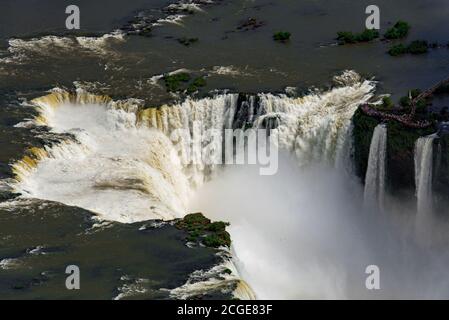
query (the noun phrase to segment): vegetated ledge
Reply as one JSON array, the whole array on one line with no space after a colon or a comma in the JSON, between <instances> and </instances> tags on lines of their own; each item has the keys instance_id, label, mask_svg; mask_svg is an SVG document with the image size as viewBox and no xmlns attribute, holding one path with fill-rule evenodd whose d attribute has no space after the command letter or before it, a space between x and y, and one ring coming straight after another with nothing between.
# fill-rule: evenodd
<instances>
[{"instance_id":1,"label":"vegetated ledge","mask_svg":"<svg viewBox=\"0 0 449 320\"><path fill-rule=\"evenodd\" d=\"M376 110L372 105L366 104L362 105L360 108L362 112L369 116L381 119L382 121L393 120L398 122L407 127L411 128L420 129L424 129L432 126L433 122L427 119L416 119L416 111L417 107L420 103L426 99L430 98L433 94L444 91L449 85L449 78L448 78L439 82L435 85L428 89L422 92L415 97L410 100L410 112L402 114L397 114L390 112Z\"/></svg>"},{"instance_id":2,"label":"vegetated ledge","mask_svg":"<svg viewBox=\"0 0 449 320\"><path fill-rule=\"evenodd\" d=\"M381 105L371 105L365 104L359 107L352 119L354 145L353 160L355 172L363 183L367 168L371 141L374 128L382 122L387 126L387 158L386 171L387 177L386 188L390 194L401 199L412 199L415 195L415 169L414 157L415 145L418 138L439 132L438 144L439 152L435 154L435 162L434 189L438 199L449 199L449 184L449 174L445 173L449 168L449 131L440 129L449 119L446 108L442 108L438 114L430 100L431 96L439 94L449 94L449 78L438 83L434 86L424 91L412 90L409 96L401 99L401 106L396 106L386 98ZM437 205L442 206L444 201L438 201Z\"/></svg>"},{"instance_id":3,"label":"vegetated ledge","mask_svg":"<svg viewBox=\"0 0 449 320\"><path fill-rule=\"evenodd\" d=\"M164 82L167 92L184 92L190 94L197 92L201 88L206 87L207 83L204 76L199 76L192 79L191 74L184 72L180 73L172 74L165 74L163 77Z\"/></svg>"},{"instance_id":4,"label":"vegetated ledge","mask_svg":"<svg viewBox=\"0 0 449 320\"><path fill-rule=\"evenodd\" d=\"M193 213L187 215L182 219L177 220L175 223L175 227L179 229L187 232L186 240L190 243L201 244L207 247L214 248L226 247L230 249L231 243L231 239L229 234L226 230L226 227L230 224L222 221L212 222L201 213Z\"/></svg>"},{"instance_id":5,"label":"vegetated ledge","mask_svg":"<svg viewBox=\"0 0 449 320\"><path fill-rule=\"evenodd\" d=\"M366 115L377 118L381 119L382 121L393 120L398 122L409 128L416 128L416 129L420 128L422 129L430 127L432 124L432 122L425 120L419 120L413 119L410 114L394 114L376 110L369 105L364 103L360 108Z\"/></svg>"}]
</instances>

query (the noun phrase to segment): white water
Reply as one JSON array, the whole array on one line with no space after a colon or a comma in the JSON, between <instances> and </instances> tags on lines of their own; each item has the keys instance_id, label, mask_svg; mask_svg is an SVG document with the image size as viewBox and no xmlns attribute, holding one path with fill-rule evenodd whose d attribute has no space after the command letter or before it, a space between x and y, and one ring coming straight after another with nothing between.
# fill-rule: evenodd
<instances>
[{"instance_id":1,"label":"white water","mask_svg":"<svg viewBox=\"0 0 449 320\"><path fill-rule=\"evenodd\" d=\"M125 35L119 31L115 31L98 37L70 37L49 35L37 38L25 39L10 39L8 48L9 56L0 59L0 64L4 63L21 64L37 57L57 57L63 56L69 52L76 50L83 54L105 57L109 59L116 57L118 53L112 48L116 45L125 41Z\"/></svg>"},{"instance_id":2,"label":"white water","mask_svg":"<svg viewBox=\"0 0 449 320\"><path fill-rule=\"evenodd\" d=\"M249 283L258 298L384 298L449 297L449 285L446 269L449 259L447 250L439 248L424 251L417 245L409 231L411 222L402 220L400 226L377 215L363 215L362 188L341 167L350 146L344 141L350 132L350 119L357 106L371 98L374 83L360 80L353 72L341 77L342 86L323 93L295 99L267 94L259 95L261 109L256 107L253 98L246 102L244 111L236 105L237 95L227 94L197 101L189 100L177 105L143 110L133 100L120 103L79 93L75 98L61 92L35 100L41 115L33 122L38 125L46 124L56 133L72 133L76 139L68 139L58 145L34 152L36 159L24 159L13 166L18 178L13 187L26 196L58 201L92 210L105 219L127 222L157 218L169 219L192 211L201 211L211 218L229 221L236 266L240 275ZM232 166L224 168L199 161L194 165L184 165L186 140L171 141L166 137L177 128L190 128L193 120L199 120L209 128L223 129L242 124L239 113L259 127L276 124L272 134L278 137L281 150L279 172L273 176L260 176L256 166ZM368 291L365 287L365 267L376 263L381 269L381 291ZM176 292L183 296L201 289L197 283L188 283ZM217 283L205 280L203 285L216 287Z\"/></svg>"},{"instance_id":3,"label":"white water","mask_svg":"<svg viewBox=\"0 0 449 320\"><path fill-rule=\"evenodd\" d=\"M367 208L377 208L383 211L385 202L385 188L386 170L387 136L387 127L383 124L379 124L374 130L371 142L369 156L368 165L365 180L365 186L364 197Z\"/></svg>"},{"instance_id":4,"label":"white water","mask_svg":"<svg viewBox=\"0 0 449 320\"><path fill-rule=\"evenodd\" d=\"M438 135L434 134L429 136L420 138L416 141L415 150L415 179L416 185L417 207L417 225L422 225L429 217L433 211L433 195L432 190L433 168L433 142Z\"/></svg>"}]
</instances>

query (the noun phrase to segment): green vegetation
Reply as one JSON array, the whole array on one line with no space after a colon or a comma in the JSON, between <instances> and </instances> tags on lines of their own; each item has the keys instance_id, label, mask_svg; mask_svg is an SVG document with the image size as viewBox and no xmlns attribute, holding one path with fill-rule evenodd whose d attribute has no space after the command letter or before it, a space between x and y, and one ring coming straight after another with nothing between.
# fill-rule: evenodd
<instances>
[{"instance_id":1,"label":"green vegetation","mask_svg":"<svg viewBox=\"0 0 449 320\"><path fill-rule=\"evenodd\" d=\"M407 22L403 21L398 21L392 28L388 29L384 36L387 39L391 40L396 39L400 39L406 37L410 29L410 25Z\"/></svg>"},{"instance_id":2,"label":"green vegetation","mask_svg":"<svg viewBox=\"0 0 449 320\"><path fill-rule=\"evenodd\" d=\"M350 44L362 42L368 42L373 40L379 37L379 33L377 30L371 29L365 29L363 32L354 34L355 33L345 31L337 33L337 39L340 43L341 44Z\"/></svg>"},{"instance_id":3,"label":"green vegetation","mask_svg":"<svg viewBox=\"0 0 449 320\"><path fill-rule=\"evenodd\" d=\"M178 73L170 75L168 74L163 77L163 78L167 91L172 92L176 92L185 91L189 94L193 93L199 90L199 88L206 86L206 80L201 76L196 78L191 81L191 76L187 73Z\"/></svg>"},{"instance_id":4,"label":"green vegetation","mask_svg":"<svg viewBox=\"0 0 449 320\"><path fill-rule=\"evenodd\" d=\"M204 87L207 84L205 79L203 78L205 77L199 77L195 79L194 80L187 88L187 93L191 94L192 93L196 92L200 87Z\"/></svg>"},{"instance_id":5,"label":"green vegetation","mask_svg":"<svg viewBox=\"0 0 449 320\"><path fill-rule=\"evenodd\" d=\"M417 40L412 42L407 46L403 44L394 45L388 52L391 56L397 56L402 55L407 53L414 54L420 54L427 53L428 51L428 45L427 41L419 40Z\"/></svg>"},{"instance_id":6,"label":"green vegetation","mask_svg":"<svg viewBox=\"0 0 449 320\"><path fill-rule=\"evenodd\" d=\"M391 98L392 97L386 96L382 98L382 105L381 105L383 109L390 109L394 107L394 104Z\"/></svg>"},{"instance_id":7,"label":"green vegetation","mask_svg":"<svg viewBox=\"0 0 449 320\"><path fill-rule=\"evenodd\" d=\"M428 51L428 45L427 41L419 40L415 40L417 41L413 41L408 47L408 52L412 54L420 54L427 53Z\"/></svg>"},{"instance_id":8,"label":"green vegetation","mask_svg":"<svg viewBox=\"0 0 449 320\"><path fill-rule=\"evenodd\" d=\"M189 46L199 41L199 39L197 38L190 38L182 37L184 38L180 38L179 37L178 42L181 44L185 46Z\"/></svg>"},{"instance_id":9,"label":"green vegetation","mask_svg":"<svg viewBox=\"0 0 449 320\"><path fill-rule=\"evenodd\" d=\"M379 37L379 33L377 30L373 29L366 29L361 33L356 35L356 41L359 42L366 42L371 41Z\"/></svg>"},{"instance_id":10,"label":"green vegetation","mask_svg":"<svg viewBox=\"0 0 449 320\"><path fill-rule=\"evenodd\" d=\"M230 236L228 232L224 232L220 233L217 233L208 235L204 237L202 241L205 246L214 248L218 248L222 246L226 246L229 247L231 242Z\"/></svg>"},{"instance_id":11,"label":"green vegetation","mask_svg":"<svg viewBox=\"0 0 449 320\"><path fill-rule=\"evenodd\" d=\"M413 89L409 91L409 95L401 97L399 101L399 103L402 107L406 108L410 108L411 106L411 102L410 95L412 99L414 99L420 95L418 94L422 94L420 89ZM416 112L419 113L425 113L427 109L427 107L430 102L428 99L421 99L416 102Z\"/></svg>"},{"instance_id":12,"label":"green vegetation","mask_svg":"<svg viewBox=\"0 0 449 320\"><path fill-rule=\"evenodd\" d=\"M391 56L397 56L405 54L408 52L408 48L404 45L403 44L399 44L391 47L388 52Z\"/></svg>"},{"instance_id":13,"label":"green vegetation","mask_svg":"<svg viewBox=\"0 0 449 320\"><path fill-rule=\"evenodd\" d=\"M292 33L288 32L281 31L279 32L278 32L273 35L273 39L276 41L282 42L286 42L290 40L291 34Z\"/></svg>"},{"instance_id":14,"label":"green vegetation","mask_svg":"<svg viewBox=\"0 0 449 320\"><path fill-rule=\"evenodd\" d=\"M182 83L186 83L191 80L189 79L191 78L189 74L187 73L176 73L178 74L174 74L170 75L168 74L163 77L167 91L171 92L175 92L180 90Z\"/></svg>"},{"instance_id":15,"label":"green vegetation","mask_svg":"<svg viewBox=\"0 0 449 320\"><path fill-rule=\"evenodd\" d=\"M179 229L187 231L188 233L186 240L190 242L202 242L206 247L218 248L222 246L230 247L231 243L231 239L229 234L226 230L227 225L229 227L229 223L219 221L211 223L210 219L206 218L203 214L200 213L188 214L174 225Z\"/></svg>"},{"instance_id":16,"label":"green vegetation","mask_svg":"<svg viewBox=\"0 0 449 320\"><path fill-rule=\"evenodd\" d=\"M414 148L417 137L428 135L436 130L432 127L425 129L414 129L408 128L396 121L388 121L387 160L388 188L394 192L405 191L414 193ZM362 179L364 179L366 172L372 135L375 127L379 124L379 120L364 114L360 109L355 112L353 119L354 157L356 174Z\"/></svg>"},{"instance_id":17,"label":"green vegetation","mask_svg":"<svg viewBox=\"0 0 449 320\"><path fill-rule=\"evenodd\" d=\"M419 89L413 89L409 91L409 95L401 97L399 101L399 104L403 107L410 107L411 105L411 101L410 97L413 99L417 97L421 92L421 90Z\"/></svg>"}]
</instances>

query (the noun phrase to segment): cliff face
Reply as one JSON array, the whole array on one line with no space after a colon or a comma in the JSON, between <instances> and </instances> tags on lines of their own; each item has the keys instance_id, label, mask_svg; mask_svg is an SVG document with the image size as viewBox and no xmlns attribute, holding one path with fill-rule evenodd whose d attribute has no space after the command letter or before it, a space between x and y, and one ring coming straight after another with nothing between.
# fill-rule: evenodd
<instances>
[{"instance_id":1,"label":"cliff face","mask_svg":"<svg viewBox=\"0 0 449 320\"><path fill-rule=\"evenodd\" d=\"M407 128L395 121L389 121L387 124L387 132L388 136L387 143L387 190L389 194L400 196L408 196L413 197L415 192L415 179L414 156L415 142L419 137L428 135L436 131L436 128L420 129L415 129ZM365 115L361 110L357 110L353 117L354 159L356 174L364 183L368 161L370 145L374 129L380 122L375 118Z\"/></svg>"},{"instance_id":2,"label":"cliff face","mask_svg":"<svg viewBox=\"0 0 449 320\"><path fill-rule=\"evenodd\" d=\"M377 119L365 115L359 108L355 113L353 117L353 129L354 149L354 153L353 157L355 171L357 176L361 179L364 184L365 181L365 176L368 164L369 153L372 136L375 128L379 123Z\"/></svg>"},{"instance_id":3,"label":"cliff face","mask_svg":"<svg viewBox=\"0 0 449 320\"><path fill-rule=\"evenodd\" d=\"M396 122L389 122L387 126L388 127L387 174L387 186L389 194L397 195L414 196L415 190L415 163L414 159L415 143L419 137L426 136L435 132L435 128L421 129L413 129L407 128Z\"/></svg>"},{"instance_id":4,"label":"cliff face","mask_svg":"<svg viewBox=\"0 0 449 320\"><path fill-rule=\"evenodd\" d=\"M449 133L443 133L437 141L437 147L438 152L436 152L436 164L434 174L434 191L436 199L436 206L437 212L447 212L448 210L445 204L449 203Z\"/></svg>"}]
</instances>

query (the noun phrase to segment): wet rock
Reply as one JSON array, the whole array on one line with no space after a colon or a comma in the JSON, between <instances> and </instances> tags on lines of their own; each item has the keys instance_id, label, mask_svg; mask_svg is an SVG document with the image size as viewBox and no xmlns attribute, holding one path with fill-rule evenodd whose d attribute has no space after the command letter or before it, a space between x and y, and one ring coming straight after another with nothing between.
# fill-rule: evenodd
<instances>
[{"instance_id":1,"label":"wet rock","mask_svg":"<svg viewBox=\"0 0 449 320\"><path fill-rule=\"evenodd\" d=\"M248 18L240 23L237 29L243 31L247 31L254 30L266 25L267 24L263 21L260 21L255 18Z\"/></svg>"}]
</instances>

